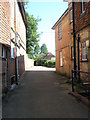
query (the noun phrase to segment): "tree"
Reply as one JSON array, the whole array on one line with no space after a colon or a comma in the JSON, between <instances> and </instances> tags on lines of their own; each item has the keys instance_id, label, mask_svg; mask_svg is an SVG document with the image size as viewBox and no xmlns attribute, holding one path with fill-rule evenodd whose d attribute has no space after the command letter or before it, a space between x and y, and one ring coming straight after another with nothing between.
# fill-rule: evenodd
<instances>
[{"instance_id":1,"label":"tree","mask_svg":"<svg viewBox=\"0 0 90 120\"><path fill-rule=\"evenodd\" d=\"M41 47L41 53L47 54L48 52L48 50L46 44L43 44Z\"/></svg>"},{"instance_id":2,"label":"tree","mask_svg":"<svg viewBox=\"0 0 90 120\"><path fill-rule=\"evenodd\" d=\"M34 49L34 54L35 56L40 53L40 48L39 44L36 44L35 48Z\"/></svg>"},{"instance_id":3,"label":"tree","mask_svg":"<svg viewBox=\"0 0 90 120\"><path fill-rule=\"evenodd\" d=\"M23 4L25 9L27 9L27 5L28 7L29 0L23 0Z\"/></svg>"},{"instance_id":4,"label":"tree","mask_svg":"<svg viewBox=\"0 0 90 120\"><path fill-rule=\"evenodd\" d=\"M40 19L35 19L33 15L29 15L27 12L26 14L28 25L26 33L26 51L28 55L29 53L29 57L32 58L34 57L34 51L36 46L38 46L39 38L40 34L37 32L38 28L38 22L42 20ZM30 55L31 55L31 56L30 57Z\"/></svg>"}]
</instances>

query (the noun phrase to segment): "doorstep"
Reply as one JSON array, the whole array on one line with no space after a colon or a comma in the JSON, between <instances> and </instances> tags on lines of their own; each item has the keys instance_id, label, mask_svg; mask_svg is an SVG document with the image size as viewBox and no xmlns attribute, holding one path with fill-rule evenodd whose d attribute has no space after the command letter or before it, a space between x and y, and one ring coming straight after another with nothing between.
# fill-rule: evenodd
<instances>
[{"instance_id":1,"label":"doorstep","mask_svg":"<svg viewBox=\"0 0 90 120\"><path fill-rule=\"evenodd\" d=\"M85 97L81 95L76 92L70 92L68 93L80 100L86 105L89 107L90 107L90 100L89 100Z\"/></svg>"}]
</instances>

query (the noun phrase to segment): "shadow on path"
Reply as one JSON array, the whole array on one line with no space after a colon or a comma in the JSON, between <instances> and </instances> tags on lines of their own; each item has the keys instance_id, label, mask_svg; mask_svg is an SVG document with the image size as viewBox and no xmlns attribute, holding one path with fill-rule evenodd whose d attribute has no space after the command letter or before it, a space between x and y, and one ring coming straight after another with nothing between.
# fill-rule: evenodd
<instances>
[{"instance_id":1,"label":"shadow on path","mask_svg":"<svg viewBox=\"0 0 90 120\"><path fill-rule=\"evenodd\" d=\"M76 99L68 94L70 88L69 88L68 84L65 83L66 79L66 78L61 76L57 74L53 71L27 71L24 75L24 77L22 81L20 83L17 89L14 90L13 93L7 100L3 101L3 118L88 118L88 107L87 107L79 101L76 101Z\"/></svg>"}]
</instances>

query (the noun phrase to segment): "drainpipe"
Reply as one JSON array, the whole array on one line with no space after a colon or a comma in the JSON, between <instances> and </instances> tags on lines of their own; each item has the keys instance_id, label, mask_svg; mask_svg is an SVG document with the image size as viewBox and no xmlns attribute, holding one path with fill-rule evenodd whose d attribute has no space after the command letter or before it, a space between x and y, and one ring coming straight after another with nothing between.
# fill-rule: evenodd
<instances>
[{"instance_id":1,"label":"drainpipe","mask_svg":"<svg viewBox=\"0 0 90 120\"><path fill-rule=\"evenodd\" d=\"M18 85L18 63L17 50L17 38L16 25L16 2L18 1L14 1L15 3L15 7L14 5L15 11L15 71L16 81L16 85Z\"/></svg>"},{"instance_id":2,"label":"drainpipe","mask_svg":"<svg viewBox=\"0 0 90 120\"><path fill-rule=\"evenodd\" d=\"M75 22L74 9L74 0L72 3L73 15L73 40L74 52L74 77L76 80L76 40L75 27Z\"/></svg>"},{"instance_id":3,"label":"drainpipe","mask_svg":"<svg viewBox=\"0 0 90 120\"><path fill-rule=\"evenodd\" d=\"M77 40L78 44L78 79L80 83L80 52L79 47L80 37L78 33L78 42Z\"/></svg>"}]
</instances>

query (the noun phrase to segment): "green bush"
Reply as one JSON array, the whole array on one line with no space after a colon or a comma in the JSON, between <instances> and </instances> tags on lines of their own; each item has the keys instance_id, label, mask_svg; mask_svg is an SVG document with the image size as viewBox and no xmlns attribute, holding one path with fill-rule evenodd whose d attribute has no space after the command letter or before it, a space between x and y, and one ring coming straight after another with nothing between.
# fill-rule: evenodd
<instances>
[{"instance_id":1,"label":"green bush","mask_svg":"<svg viewBox=\"0 0 90 120\"><path fill-rule=\"evenodd\" d=\"M44 62L44 66L49 67L55 67L55 60L45 60Z\"/></svg>"},{"instance_id":2,"label":"green bush","mask_svg":"<svg viewBox=\"0 0 90 120\"><path fill-rule=\"evenodd\" d=\"M37 60L36 61L36 65L39 65L49 67L55 67L55 60L51 60L43 59L39 59Z\"/></svg>"}]
</instances>

